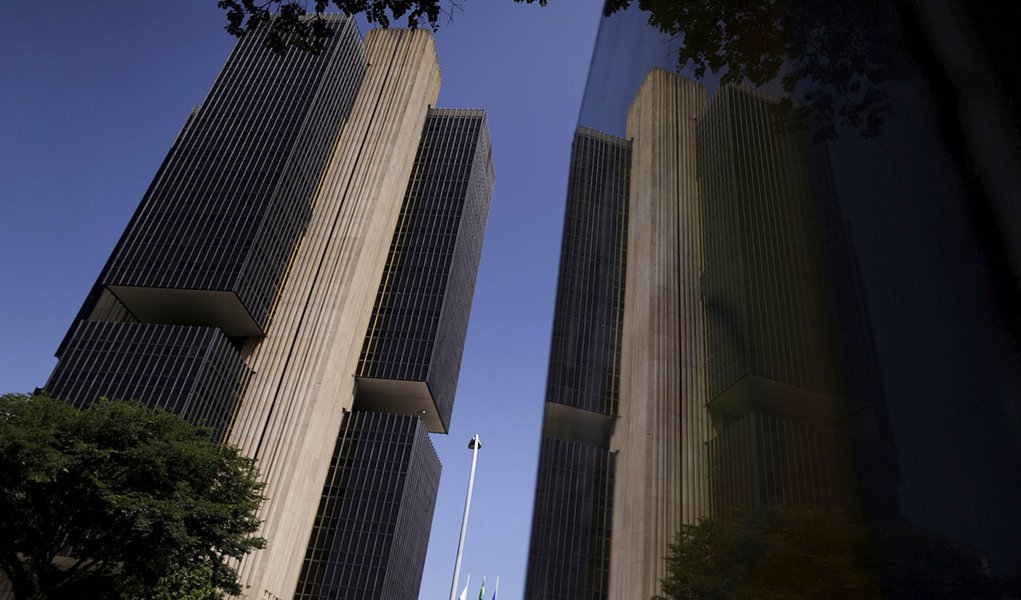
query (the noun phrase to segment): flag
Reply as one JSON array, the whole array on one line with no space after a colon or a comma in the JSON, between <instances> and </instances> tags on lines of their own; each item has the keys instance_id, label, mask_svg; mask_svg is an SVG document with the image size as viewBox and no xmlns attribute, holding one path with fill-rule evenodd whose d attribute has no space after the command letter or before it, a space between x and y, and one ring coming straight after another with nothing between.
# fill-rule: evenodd
<instances>
[{"instance_id":1,"label":"flag","mask_svg":"<svg viewBox=\"0 0 1021 600\"><path fill-rule=\"evenodd\" d=\"M499 587L499 577L497 577L496 584L492 598L492 600L497 600L498 591Z\"/></svg>"},{"instance_id":2,"label":"flag","mask_svg":"<svg viewBox=\"0 0 1021 600\"><path fill-rule=\"evenodd\" d=\"M461 593L458 597L458 600L467 600L467 596L469 587L470 578L470 574L466 578L466 583Z\"/></svg>"},{"instance_id":3,"label":"flag","mask_svg":"<svg viewBox=\"0 0 1021 600\"><path fill-rule=\"evenodd\" d=\"M479 594L479 600L485 600L485 575L483 579L482 587Z\"/></svg>"}]
</instances>

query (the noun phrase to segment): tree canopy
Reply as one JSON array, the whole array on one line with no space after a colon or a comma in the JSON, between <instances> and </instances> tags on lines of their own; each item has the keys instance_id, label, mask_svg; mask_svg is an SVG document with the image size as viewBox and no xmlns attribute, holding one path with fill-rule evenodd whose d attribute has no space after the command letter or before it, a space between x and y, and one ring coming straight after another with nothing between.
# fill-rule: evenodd
<instances>
[{"instance_id":1,"label":"tree canopy","mask_svg":"<svg viewBox=\"0 0 1021 600\"><path fill-rule=\"evenodd\" d=\"M198 427L169 412L151 410L138 402L101 400L82 411L48 397L13 394L0 396L0 570L9 578L16 598L185 598L209 600L240 591L235 570L224 561L265 545L255 534L260 524L255 514L263 498L254 463L235 448L213 442L209 428Z\"/></svg>"},{"instance_id":2,"label":"tree canopy","mask_svg":"<svg viewBox=\"0 0 1021 600\"><path fill-rule=\"evenodd\" d=\"M869 527L839 511L800 506L736 512L725 518L701 520L697 525L684 526L667 555L667 577L662 580L663 595L656 600L814 600L884 598L941 599L967 598L972 599L1012 598L1017 590L1004 581L990 576L978 552L943 535L900 522Z\"/></svg>"},{"instance_id":3,"label":"tree canopy","mask_svg":"<svg viewBox=\"0 0 1021 600\"><path fill-rule=\"evenodd\" d=\"M679 69L689 69L699 81L714 72L722 84L737 83L759 87L770 84L784 92L776 108L778 124L788 129L807 130L819 141L837 138L839 128L848 128L867 138L878 136L891 112L886 83L897 76L897 59L904 54L896 27L900 17L893 0L771 0L748 2L741 0L608 0L603 7L607 17L634 4L648 13L650 25L681 41L676 60ZM239 37L251 31L266 31L265 46L282 55L291 47L318 53L332 29L322 15L332 8L346 15L364 14L369 23L385 27L404 18L407 28L426 26L437 29L443 16L462 8L459 0L317 0L310 12L303 0L218 0L218 6L226 12L228 33ZM522 3L546 5L548 0L513 0Z\"/></svg>"},{"instance_id":4,"label":"tree canopy","mask_svg":"<svg viewBox=\"0 0 1021 600\"><path fill-rule=\"evenodd\" d=\"M302 0L218 0L217 6L225 11L228 23L225 30L237 37L253 31L266 31L265 46L282 55L291 47L314 52L321 50L324 41L331 33L331 28L321 15L332 8L348 16L364 14L369 23L387 28L391 23L405 19L405 25L412 30L426 25L434 30L438 29L443 14L451 19L453 11L460 9L461 5L458 0L316 0L311 14L307 7L308 3ZM519 3L546 5L548 0L513 0Z\"/></svg>"}]
</instances>

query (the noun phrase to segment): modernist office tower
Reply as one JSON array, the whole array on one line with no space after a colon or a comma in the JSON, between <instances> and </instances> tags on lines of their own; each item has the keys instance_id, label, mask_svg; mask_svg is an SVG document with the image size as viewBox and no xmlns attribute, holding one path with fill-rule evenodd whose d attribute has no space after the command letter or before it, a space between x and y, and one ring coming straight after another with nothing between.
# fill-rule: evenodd
<instances>
[{"instance_id":1,"label":"modernist office tower","mask_svg":"<svg viewBox=\"0 0 1021 600\"><path fill-rule=\"evenodd\" d=\"M282 58L263 50L258 34L240 40L204 103L191 115L57 353L59 364L45 387L82 407L101 395L137 398L211 425L219 436L257 459L269 496L260 514L268 547L247 556L237 568L248 598L290 598L294 593L320 505L328 501L338 504L369 491L400 508L365 516L389 524L390 539L427 536L439 467L424 431L446 431L492 184L492 167L485 121L478 111L432 111L441 79L431 35L420 31L371 31L362 44L353 22L336 16L332 36L319 56L293 52ZM416 597L425 538L390 564L406 579L397 597ZM389 345L388 364L413 361L415 369L376 369L370 348L377 339L408 341ZM389 486L400 472L401 485L366 490L366 482ZM375 469L394 470L393 477L365 477ZM390 413L390 418L366 416L369 411ZM345 495L345 485L363 486Z\"/></svg>"},{"instance_id":2,"label":"modernist office tower","mask_svg":"<svg viewBox=\"0 0 1021 600\"><path fill-rule=\"evenodd\" d=\"M848 465L871 468L891 455L883 445L878 378L865 353L869 343L854 261L837 205L824 148L812 145L805 137L776 131L769 109L772 98L734 87L717 90L709 103L703 86L661 69L649 71L628 110L626 140L581 128L575 140L526 593L527 598L650 598L659 591L668 545L681 526L733 508L786 503L853 505L858 485ZM611 148L618 152L615 163L606 161ZM589 205L618 216L610 220ZM582 152L593 145L602 153Z\"/></svg>"}]
</instances>

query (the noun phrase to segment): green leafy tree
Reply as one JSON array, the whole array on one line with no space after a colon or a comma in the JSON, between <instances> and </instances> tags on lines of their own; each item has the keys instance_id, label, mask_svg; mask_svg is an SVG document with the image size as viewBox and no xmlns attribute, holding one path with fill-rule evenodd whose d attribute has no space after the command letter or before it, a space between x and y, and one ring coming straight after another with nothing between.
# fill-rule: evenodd
<instances>
[{"instance_id":1,"label":"green leafy tree","mask_svg":"<svg viewBox=\"0 0 1021 600\"><path fill-rule=\"evenodd\" d=\"M922 599L987 599L1016 597L1007 582L990 577L977 551L934 532L924 530L905 523L895 523L872 529L838 511L800 506L736 512L726 518L704 519L698 524L683 527L667 555L667 577L662 580L662 595L657 600L778 600L903 598Z\"/></svg>"},{"instance_id":2,"label":"green leafy tree","mask_svg":"<svg viewBox=\"0 0 1021 600\"><path fill-rule=\"evenodd\" d=\"M221 600L223 595L214 583L214 572L211 564L206 563L199 565L180 568L159 579L155 586L144 595L138 596L131 600Z\"/></svg>"},{"instance_id":3,"label":"green leafy tree","mask_svg":"<svg viewBox=\"0 0 1021 600\"><path fill-rule=\"evenodd\" d=\"M226 12L227 22L226 30L238 38L251 31L266 31L265 46L281 55L290 47L318 53L331 33L331 26L321 17L327 10L334 9L348 16L364 14L369 23L387 28L393 21L405 20L406 26L413 29L426 25L435 30L439 27L441 16L445 14L449 17L462 6L455 0L316 0L312 11L307 10L308 2L301 0L219 0L217 5ZM520 3L547 5L547 0L513 0Z\"/></svg>"},{"instance_id":4,"label":"green leafy tree","mask_svg":"<svg viewBox=\"0 0 1021 600\"><path fill-rule=\"evenodd\" d=\"M169 412L150 410L138 402L101 400L83 411L47 397L11 394L0 397L0 566L18 598L189 598L205 600L240 591L235 570L224 561L263 546L265 541L254 535L260 525L256 513L263 498L254 463L235 448L213 442L210 429L196 426Z\"/></svg>"}]
</instances>

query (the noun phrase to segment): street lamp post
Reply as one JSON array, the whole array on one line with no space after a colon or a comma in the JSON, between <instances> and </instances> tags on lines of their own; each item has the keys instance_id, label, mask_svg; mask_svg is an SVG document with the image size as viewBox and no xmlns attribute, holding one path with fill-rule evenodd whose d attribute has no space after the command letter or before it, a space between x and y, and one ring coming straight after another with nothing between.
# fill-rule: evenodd
<instances>
[{"instance_id":1,"label":"street lamp post","mask_svg":"<svg viewBox=\"0 0 1021 600\"><path fill-rule=\"evenodd\" d=\"M472 458L468 485L465 505L457 551L452 582L450 592L450 600L455 600L457 586L458 582L464 543L466 535L476 469L478 451L481 447L481 441L477 433L470 440L468 446L472 451Z\"/></svg>"}]
</instances>

